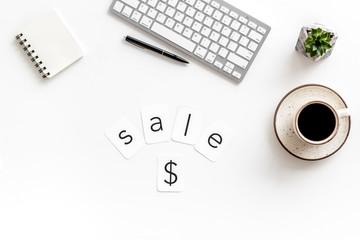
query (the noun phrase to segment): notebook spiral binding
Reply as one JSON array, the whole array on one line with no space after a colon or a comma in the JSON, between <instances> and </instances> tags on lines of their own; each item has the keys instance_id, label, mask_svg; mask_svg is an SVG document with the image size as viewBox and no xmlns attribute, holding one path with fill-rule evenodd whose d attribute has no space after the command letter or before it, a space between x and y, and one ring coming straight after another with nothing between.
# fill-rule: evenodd
<instances>
[{"instance_id":1,"label":"notebook spiral binding","mask_svg":"<svg viewBox=\"0 0 360 240\"><path fill-rule=\"evenodd\" d=\"M28 57L31 57L31 61L34 62L35 62L35 67L40 69L37 71L41 74L43 74L42 77L45 78L50 75L50 71L46 71L46 66L45 68L44 64L31 46L31 45L27 40L22 33L21 33L17 35L16 38L19 42L20 45L24 45L23 50L28 53L27 54Z\"/></svg>"}]
</instances>

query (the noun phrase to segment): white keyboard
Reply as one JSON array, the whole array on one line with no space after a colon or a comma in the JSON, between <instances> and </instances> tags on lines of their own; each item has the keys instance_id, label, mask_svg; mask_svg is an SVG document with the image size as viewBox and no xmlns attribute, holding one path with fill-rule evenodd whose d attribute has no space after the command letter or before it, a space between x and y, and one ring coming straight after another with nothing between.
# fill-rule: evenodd
<instances>
[{"instance_id":1,"label":"white keyboard","mask_svg":"<svg viewBox=\"0 0 360 240\"><path fill-rule=\"evenodd\" d=\"M111 11L118 16L159 38L183 52L191 56L217 71L238 82L242 81L260 49L270 31L270 27L258 20L227 3L223 1L203 0L114 0L111 6Z\"/></svg>"}]
</instances>

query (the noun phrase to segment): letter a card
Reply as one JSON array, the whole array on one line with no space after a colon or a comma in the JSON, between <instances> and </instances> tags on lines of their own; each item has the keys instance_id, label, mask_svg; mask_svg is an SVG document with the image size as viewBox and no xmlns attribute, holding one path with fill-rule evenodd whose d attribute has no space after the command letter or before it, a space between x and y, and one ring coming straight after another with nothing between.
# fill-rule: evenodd
<instances>
[{"instance_id":1,"label":"letter a card","mask_svg":"<svg viewBox=\"0 0 360 240\"><path fill-rule=\"evenodd\" d=\"M211 161L215 162L227 146L231 141L235 135L233 130L229 127L223 123L218 121L213 123L201 137L195 147L196 150L207 158Z\"/></svg>"},{"instance_id":2,"label":"letter a card","mask_svg":"<svg viewBox=\"0 0 360 240\"><path fill-rule=\"evenodd\" d=\"M135 155L139 151L140 151L145 144L142 136L132 123L128 119L124 117L120 117L110 128L105 131L105 134L107 137L120 152L126 159L129 159Z\"/></svg>"},{"instance_id":3,"label":"letter a card","mask_svg":"<svg viewBox=\"0 0 360 240\"><path fill-rule=\"evenodd\" d=\"M143 129L146 143L150 144L170 141L171 135L171 126L168 107L163 104L159 105L155 105L151 106L143 107L141 111L143 125Z\"/></svg>"},{"instance_id":4,"label":"letter a card","mask_svg":"<svg viewBox=\"0 0 360 240\"><path fill-rule=\"evenodd\" d=\"M157 187L158 191L163 192L179 192L183 191L184 187L184 178L183 167L184 159L183 155L177 154L163 154L158 157L158 174Z\"/></svg>"}]
</instances>

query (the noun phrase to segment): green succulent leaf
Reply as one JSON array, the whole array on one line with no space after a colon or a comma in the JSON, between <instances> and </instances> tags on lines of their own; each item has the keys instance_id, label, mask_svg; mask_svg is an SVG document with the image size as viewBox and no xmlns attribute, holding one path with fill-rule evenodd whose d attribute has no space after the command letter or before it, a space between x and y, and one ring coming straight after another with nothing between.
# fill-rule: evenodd
<instances>
[{"instance_id":1,"label":"green succulent leaf","mask_svg":"<svg viewBox=\"0 0 360 240\"><path fill-rule=\"evenodd\" d=\"M316 29L312 29L311 31L311 35L315 37L317 37L317 30Z\"/></svg>"},{"instance_id":2,"label":"green succulent leaf","mask_svg":"<svg viewBox=\"0 0 360 240\"><path fill-rule=\"evenodd\" d=\"M324 31L320 28L318 28L317 30L316 28L318 36L322 34L321 33Z\"/></svg>"},{"instance_id":3,"label":"green succulent leaf","mask_svg":"<svg viewBox=\"0 0 360 240\"><path fill-rule=\"evenodd\" d=\"M323 32L322 28L318 28L316 29L311 29L311 33L305 41L305 51L310 54L310 57L313 57L317 55L320 56L325 55L326 51L332 48L332 45L329 43L331 40L330 32Z\"/></svg>"},{"instance_id":4,"label":"green succulent leaf","mask_svg":"<svg viewBox=\"0 0 360 240\"><path fill-rule=\"evenodd\" d=\"M332 48L332 46L328 43L324 43L323 48L327 50Z\"/></svg>"},{"instance_id":5,"label":"green succulent leaf","mask_svg":"<svg viewBox=\"0 0 360 240\"><path fill-rule=\"evenodd\" d=\"M310 35L305 41L305 44L307 44L312 41L313 41L313 39Z\"/></svg>"},{"instance_id":6,"label":"green succulent leaf","mask_svg":"<svg viewBox=\"0 0 360 240\"><path fill-rule=\"evenodd\" d=\"M331 41L330 34L329 32L326 32L321 35L321 39L322 39L327 42L330 42Z\"/></svg>"}]
</instances>

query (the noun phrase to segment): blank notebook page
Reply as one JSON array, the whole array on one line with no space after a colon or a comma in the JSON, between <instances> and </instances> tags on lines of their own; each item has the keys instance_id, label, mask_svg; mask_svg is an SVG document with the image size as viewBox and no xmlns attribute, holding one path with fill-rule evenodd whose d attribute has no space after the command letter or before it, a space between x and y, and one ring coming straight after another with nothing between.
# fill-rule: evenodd
<instances>
[{"instance_id":1,"label":"blank notebook page","mask_svg":"<svg viewBox=\"0 0 360 240\"><path fill-rule=\"evenodd\" d=\"M46 77L51 78L62 70L70 65L77 60L81 58L83 54L81 48L55 11L51 11L33 22L21 31L25 40L26 38L26 45L30 44L32 46L27 49L34 51L33 55L38 57L36 62L42 62L41 67L47 67L44 71Z\"/></svg>"}]
</instances>

